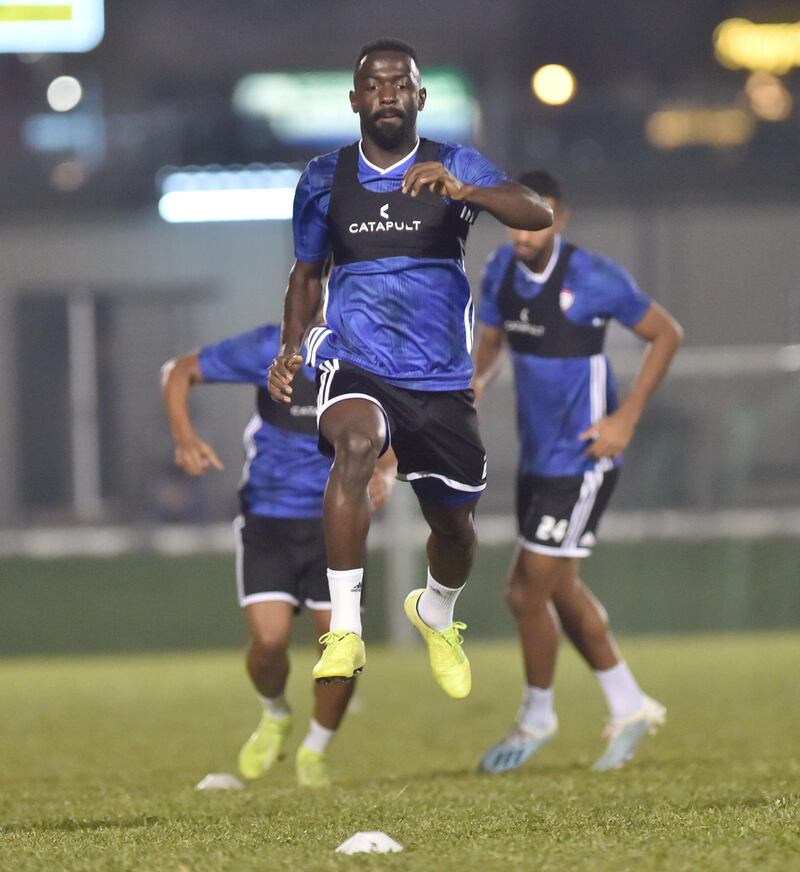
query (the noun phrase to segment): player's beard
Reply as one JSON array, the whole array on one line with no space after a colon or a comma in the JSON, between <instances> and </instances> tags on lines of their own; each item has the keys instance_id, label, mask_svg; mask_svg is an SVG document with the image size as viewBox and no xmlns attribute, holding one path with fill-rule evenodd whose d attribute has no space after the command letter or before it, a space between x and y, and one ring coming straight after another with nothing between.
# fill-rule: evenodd
<instances>
[{"instance_id":1,"label":"player's beard","mask_svg":"<svg viewBox=\"0 0 800 872\"><path fill-rule=\"evenodd\" d=\"M404 113L401 117L401 123L387 123L381 124L378 117L373 116L365 121L366 132L376 145L385 150L390 151L397 147L410 133L414 127L416 119L416 114Z\"/></svg>"}]
</instances>

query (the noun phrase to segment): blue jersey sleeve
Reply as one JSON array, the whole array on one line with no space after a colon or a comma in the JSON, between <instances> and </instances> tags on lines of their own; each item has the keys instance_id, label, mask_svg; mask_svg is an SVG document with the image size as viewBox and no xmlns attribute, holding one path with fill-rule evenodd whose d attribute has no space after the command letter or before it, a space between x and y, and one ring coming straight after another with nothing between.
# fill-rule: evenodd
<instances>
[{"instance_id":1,"label":"blue jersey sleeve","mask_svg":"<svg viewBox=\"0 0 800 872\"><path fill-rule=\"evenodd\" d=\"M493 186L508 181L506 174L498 169L474 148L460 145L456 146L446 144L443 159L444 166L457 178L464 183L481 186Z\"/></svg>"},{"instance_id":2,"label":"blue jersey sleeve","mask_svg":"<svg viewBox=\"0 0 800 872\"><path fill-rule=\"evenodd\" d=\"M277 353L279 345L280 328L275 325L264 325L256 329L202 348L199 354L199 367L205 381L211 383L216 382L261 385L266 384L268 369Z\"/></svg>"},{"instance_id":3,"label":"blue jersey sleeve","mask_svg":"<svg viewBox=\"0 0 800 872\"><path fill-rule=\"evenodd\" d=\"M598 310L606 317L615 319L628 328L639 322L649 308L651 301L638 287L634 281L622 267L607 258L597 257L593 268L590 273L590 282Z\"/></svg>"},{"instance_id":4,"label":"blue jersey sleeve","mask_svg":"<svg viewBox=\"0 0 800 872\"><path fill-rule=\"evenodd\" d=\"M316 158L309 163L299 180L295 193L293 209L293 223L295 258L305 262L320 262L326 258L330 247L327 223L327 214L334 171L338 152Z\"/></svg>"},{"instance_id":5,"label":"blue jersey sleeve","mask_svg":"<svg viewBox=\"0 0 800 872\"><path fill-rule=\"evenodd\" d=\"M510 246L503 246L492 253L485 264L481 282L481 291L478 312L478 322L494 327L502 327L503 320L499 305L499 292L502 281L509 264Z\"/></svg>"}]
</instances>

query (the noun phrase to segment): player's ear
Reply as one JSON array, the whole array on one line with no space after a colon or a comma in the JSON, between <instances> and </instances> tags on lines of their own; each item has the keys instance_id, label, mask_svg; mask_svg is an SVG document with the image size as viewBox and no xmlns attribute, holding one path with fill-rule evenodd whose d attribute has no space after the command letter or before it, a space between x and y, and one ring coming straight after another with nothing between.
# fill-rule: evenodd
<instances>
[{"instance_id":1,"label":"player's ear","mask_svg":"<svg viewBox=\"0 0 800 872\"><path fill-rule=\"evenodd\" d=\"M351 109L354 114L358 114L358 108L356 100L357 100L355 91L351 90L349 93L349 98Z\"/></svg>"},{"instance_id":2,"label":"player's ear","mask_svg":"<svg viewBox=\"0 0 800 872\"><path fill-rule=\"evenodd\" d=\"M571 213L568 207L559 203L557 206L554 218L554 223L558 232L564 231L571 217Z\"/></svg>"},{"instance_id":3,"label":"player's ear","mask_svg":"<svg viewBox=\"0 0 800 872\"><path fill-rule=\"evenodd\" d=\"M418 111L422 111L425 105L427 94L426 90L423 86L419 91L417 105Z\"/></svg>"}]
</instances>

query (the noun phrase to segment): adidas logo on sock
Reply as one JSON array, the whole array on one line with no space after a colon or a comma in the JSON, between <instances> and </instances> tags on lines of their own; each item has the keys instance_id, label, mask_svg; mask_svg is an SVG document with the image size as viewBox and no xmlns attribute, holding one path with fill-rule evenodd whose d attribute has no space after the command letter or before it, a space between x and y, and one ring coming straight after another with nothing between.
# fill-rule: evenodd
<instances>
[{"instance_id":1,"label":"adidas logo on sock","mask_svg":"<svg viewBox=\"0 0 800 872\"><path fill-rule=\"evenodd\" d=\"M360 580L351 590L350 592L360 592L362 589L362 583Z\"/></svg>"}]
</instances>

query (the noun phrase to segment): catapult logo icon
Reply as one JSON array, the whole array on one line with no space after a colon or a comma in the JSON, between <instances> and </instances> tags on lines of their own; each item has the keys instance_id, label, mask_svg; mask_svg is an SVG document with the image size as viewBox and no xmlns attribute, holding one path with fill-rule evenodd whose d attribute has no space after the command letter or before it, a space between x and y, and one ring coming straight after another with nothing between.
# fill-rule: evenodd
<instances>
[{"instance_id":1,"label":"catapult logo icon","mask_svg":"<svg viewBox=\"0 0 800 872\"><path fill-rule=\"evenodd\" d=\"M349 225L348 229L351 234L365 233L407 231L418 231L422 224L422 220L404 221L394 221L390 218L389 211L389 203L387 202L380 207L379 212L379 216L380 220L375 220L359 222L354 222Z\"/></svg>"},{"instance_id":2,"label":"catapult logo icon","mask_svg":"<svg viewBox=\"0 0 800 872\"><path fill-rule=\"evenodd\" d=\"M539 337L544 335L545 329L544 325L530 323L530 311L528 307L521 308L518 320L506 320L503 327L506 331L524 334L531 336Z\"/></svg>"}]
</instances>

